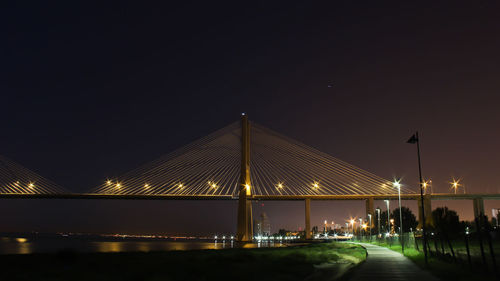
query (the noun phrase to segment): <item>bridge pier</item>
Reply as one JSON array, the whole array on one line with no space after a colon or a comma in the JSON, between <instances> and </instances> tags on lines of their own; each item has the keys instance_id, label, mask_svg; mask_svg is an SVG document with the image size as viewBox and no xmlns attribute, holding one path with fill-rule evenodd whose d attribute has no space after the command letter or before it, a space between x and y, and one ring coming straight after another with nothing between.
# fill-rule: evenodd
<instances>
[{"instance_id":1,"label":"bridge pier","mask_svg":"<svg viewBox=\"0 0 500 281\"><path fill-rule=\"evenodd\" d=\"M424 194L424 207L425 215L426 227L433 227L434 225L434 221L432 215L431 195L430 194L426 194L425 196ZM418 222L417 229L422 229L423 225L422 223L423 221L423 216L421 206L422 208L422 201L419 197L417 200L418 204Z\"/></svg>"},{"instance_id":2,"label":"bridge pier","mask_svg":"<svg viewBox=\"0 0 500 281\"><path fill-rule=\"evenodd\" d=\"M366 202L366 220L369 224L369 216L370 214L372 218L371 221L370 229L373 227L375 218L374 213L374 199L372 198L367 198L365 204Z\"/></svg>"},{"instance_id":3,"label":"bridge pier","mask_svg":"<svg viewBox=\"0 0 500 281\"><path fill-rule=\"evenodd\" d=\"M237 223L237 236L236 234L237 241L247 242L252 241L253 237L252 205L250 200L252 196L251 190L250 167L250 125L246 115L242 113L241 134L241 159L240 182Z\"/></svg>"},{"instance_id":4,"label":"bridge pier","mask_svg":"<svg viewBox=\"0 0 500 281\"><path fill-rule=\"evenodd\" d=\"M311 234L310 215L310 203L311 199L307 198L306 200L305 198L305 239L311 239Z\"/></svg>"},{"instance_id":5,"label":"bridge pier","mask_svg":"<svg viewBox=\"0 0 500 281\"><path fill-rule=\"evenodd\" d=\"M474 219L478 219L483 217L485 213L484 208L484 202L483 198L474 198L473 201Z\"/></svg>"}]
</instances>

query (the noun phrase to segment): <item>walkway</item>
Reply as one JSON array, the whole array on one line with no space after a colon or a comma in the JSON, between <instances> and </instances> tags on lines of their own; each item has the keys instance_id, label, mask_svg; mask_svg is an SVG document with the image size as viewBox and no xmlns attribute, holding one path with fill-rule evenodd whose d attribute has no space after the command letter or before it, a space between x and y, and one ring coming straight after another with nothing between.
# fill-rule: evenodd
<instances>
[{"instance_id":1,"label":"walkway","mask_svg":"<svg viewBox=\"0 0 500 281\"><path fill-rule=\"evenodd\" d=\"M355 271L350 281L375 281L382 280L384 281L397 280L440 281L428 272L421 269L411 261L401 254L383 247L370 244L358 243L367 249L368 255L366 261L357 269Z\"/></svg>"}]
</instances>

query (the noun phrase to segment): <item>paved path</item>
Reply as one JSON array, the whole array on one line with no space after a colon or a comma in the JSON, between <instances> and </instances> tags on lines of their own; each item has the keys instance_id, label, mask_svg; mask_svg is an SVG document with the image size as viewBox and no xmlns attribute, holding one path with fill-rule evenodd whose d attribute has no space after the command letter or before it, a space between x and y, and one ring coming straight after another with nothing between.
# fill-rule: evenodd
<instances>
[{"instance_id":1,"label":"paved path","mask_svg":"<svg viewBox=\"0 0 500 281\"><path fill-rule=\"evenodd\" d=\"M368 255L366 261L354 272L350 281L373 281L384 280L382 281L399 280L437 281L439 280L428 272L421 269L408 259L401 254L383 247L370 244L358 243L367 249Z\"/></svg>"}]
</instances>

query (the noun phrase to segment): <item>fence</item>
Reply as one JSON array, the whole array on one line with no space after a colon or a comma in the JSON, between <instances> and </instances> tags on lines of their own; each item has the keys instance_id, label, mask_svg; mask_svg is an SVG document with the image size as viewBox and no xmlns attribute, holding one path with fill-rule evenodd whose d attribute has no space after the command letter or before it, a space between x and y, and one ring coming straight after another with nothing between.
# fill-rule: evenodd
<instances>
[{"instance_id":1,"label":"fence","mask_svg":"<svg viewBox=\"0 0 500 281\"><path fill-rule=\"evenodd\" d=\"M456 234L451 237L446 233L429 232L427 236L427 249L429 256L455 263L467 264L472 267L475 266L480 266L485 269L493 269L496 273L498 270L498 261L500 258L500 232L497 228L496 230L486 231L478 233L470 233ZM397 250L401 249L401 240L404 244L405 250L415 250L419 252L423 252L424 247L422 231L405 233L401 237L398 235L378 235L354 236L352 241L367 243L371 243Z\"/></svg>"}]
</instances>

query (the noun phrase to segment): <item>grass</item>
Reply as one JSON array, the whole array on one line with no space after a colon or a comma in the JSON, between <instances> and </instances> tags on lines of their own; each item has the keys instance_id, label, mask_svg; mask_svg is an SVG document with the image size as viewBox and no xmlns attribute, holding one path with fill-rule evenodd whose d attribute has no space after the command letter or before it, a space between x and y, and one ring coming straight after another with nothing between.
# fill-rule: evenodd
<instances>
[{"instance_id":1,"label":"grass","mask_svg":"<svg viewBox=\"0 0 500 281\"><path fill-rule=\"evenodd\" d=\"M0 280L87 280L97 281L102 280L163 280L168 281L187 280L191 281L204 280L291 280L326 280L336 276L337 271L342 270L341 265L354 265L366 259L366 251L358 245L335 243L320 243L311 245L281 248L205 250L138 253L86 253L64 252L53 254L10 255L0 256L0 262L3 266L0 272Z\"/></svg>"},{"instance_id":2,"label":"grass","mask_svg":"<svg viewBox=\"0 0 500 281\"><path fill-rule=\"evenodd\" d=\"M473 260L472 266L469 266L466 257L455 262L451 256L452 255L438 256L429 254L428 259L428 266L425 265L425 257L423 252L417 251L414 247L406 248L404 254L407 257L420 267L429 271L441 280L446 281L492 280L496 280L495 275L490 263L489 264L489 271L481 264L477 258ZM372 242L372 243L401 253L401 245L397 243L392 244ZM489 253L486 252L488 261L490 262ZM435 247L432 243L431 247ZM499 262L497 258L497 264Z\"/></svg>"}]
</instances>

